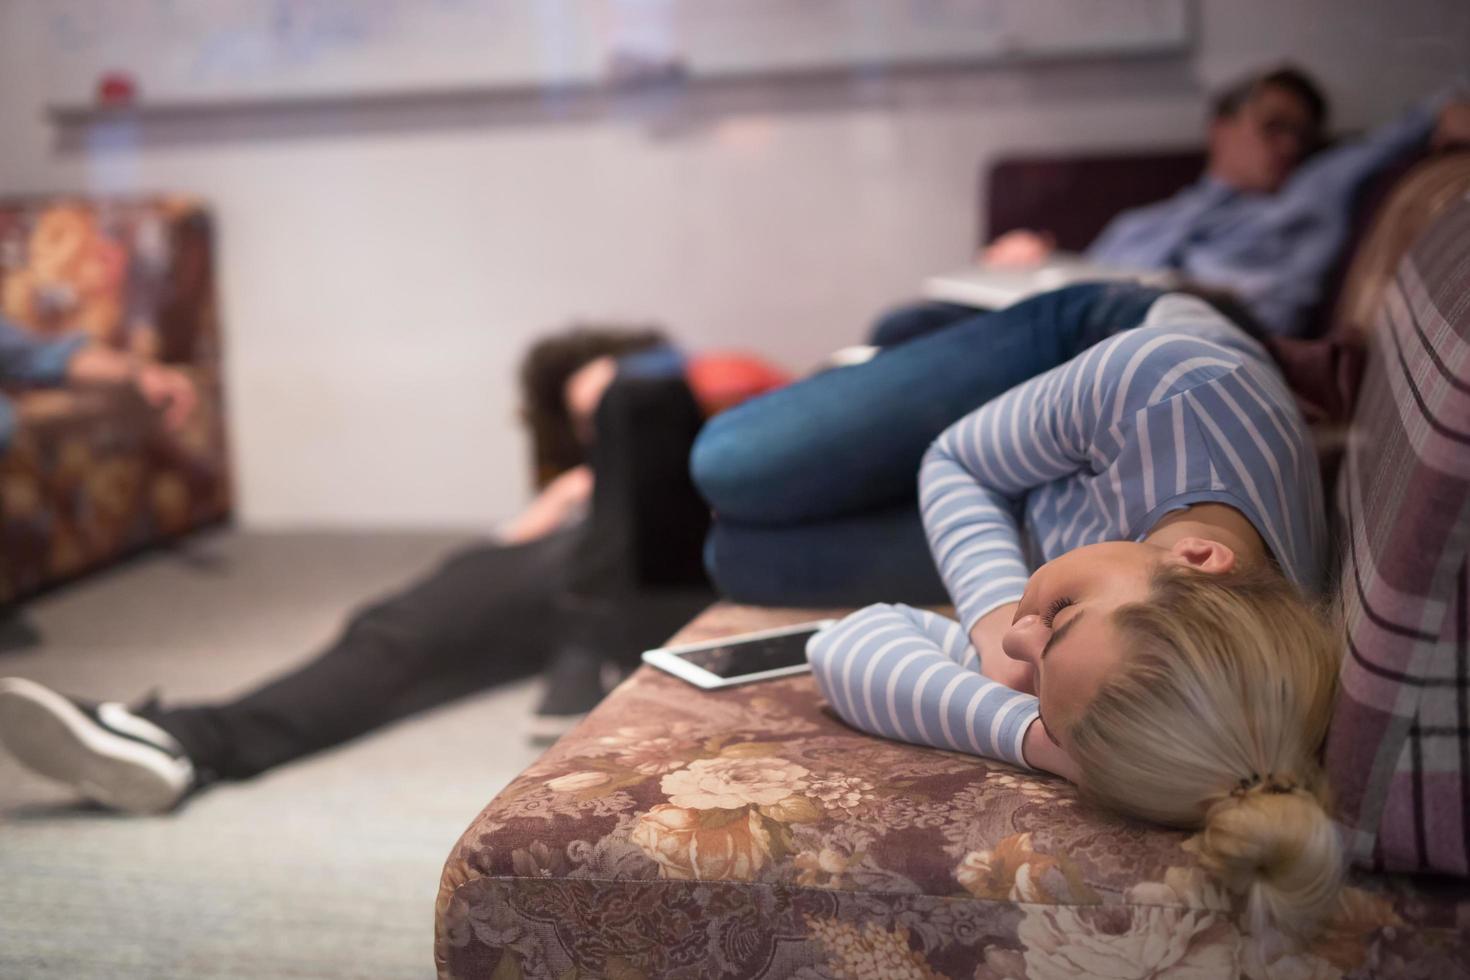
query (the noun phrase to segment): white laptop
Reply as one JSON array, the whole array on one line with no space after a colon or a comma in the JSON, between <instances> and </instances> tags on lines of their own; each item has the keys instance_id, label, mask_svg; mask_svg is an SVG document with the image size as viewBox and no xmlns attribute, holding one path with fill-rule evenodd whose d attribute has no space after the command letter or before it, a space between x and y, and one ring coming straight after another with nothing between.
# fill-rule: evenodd
<instances>
[{"instance_id":1,"label":"white laptop","mask_svg":"<svg viewBox=\"0 0 1470 980\"><path fill-rule=\"evenodd\" d=\"M924 281L922 291L924 298L987 309L1000 309L1033 295L1075 283L1091 281L1133 281L1166 288L1179 282L1177 274L1170 271L1129 269L1090 263L1079 255L1058 253L1039 265L1028 267L975 265L952 273L930 277Z\"/></svg>"}]
</instances>

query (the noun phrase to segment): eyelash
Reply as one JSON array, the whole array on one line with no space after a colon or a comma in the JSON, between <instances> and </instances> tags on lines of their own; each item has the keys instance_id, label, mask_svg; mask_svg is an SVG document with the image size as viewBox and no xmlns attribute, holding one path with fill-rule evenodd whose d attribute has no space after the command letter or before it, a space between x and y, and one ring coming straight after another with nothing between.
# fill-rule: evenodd
<instances>
[{"instance_id":1,"label":"eyelash","mask_svg":"<svg viewBox=\"0 0 1470 980\"><path fill-rule=\"evenodd\" d=\"M1060 597L1051 603L1041 618L1044 625L1051 630L1055 618L1062 610L1071 605L1076 601L1069 597Z\"/></svg>"}]
</instances>

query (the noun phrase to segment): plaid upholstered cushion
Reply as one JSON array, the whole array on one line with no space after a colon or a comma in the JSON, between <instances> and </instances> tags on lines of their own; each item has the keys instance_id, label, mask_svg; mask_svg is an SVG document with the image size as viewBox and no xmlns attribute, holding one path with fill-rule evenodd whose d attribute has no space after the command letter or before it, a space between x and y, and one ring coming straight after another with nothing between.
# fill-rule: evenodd
<instances>
[{"instance_id":1,"label":"plaid upholstered cushion","mask_svg":"<svg viewBox=\"0 0 1470 980\"><path fill-rule=\"evenodd\" d=\"M1342 692L1327 745L1327 758L1356 860L1378 869L1470 874L1470 597L1466 560L1470 531L1470 200L1463 197L1448 206L1405 255L1381 301L1337 497L1343 552L1341 590L1348 642L1341 676Z\"/></svg>"}]
</instances>

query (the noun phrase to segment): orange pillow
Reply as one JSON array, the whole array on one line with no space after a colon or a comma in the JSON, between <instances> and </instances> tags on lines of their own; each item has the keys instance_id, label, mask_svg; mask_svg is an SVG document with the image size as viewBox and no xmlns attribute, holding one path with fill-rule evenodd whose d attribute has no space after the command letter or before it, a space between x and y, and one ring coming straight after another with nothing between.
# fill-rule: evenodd
<instances>
[{"instance_id":1,"label":"orange pillow","mask_svg":"<svg viewBox=\"0 0 1470 980\"><path fill-rule=\"evenodd\" d=\"M705 416L709 417L766 392L789 383L792 379L788 373L756 356L740 353L697 354L688 358L686 369L686 379Z\"/></svg>"}]
</instances>

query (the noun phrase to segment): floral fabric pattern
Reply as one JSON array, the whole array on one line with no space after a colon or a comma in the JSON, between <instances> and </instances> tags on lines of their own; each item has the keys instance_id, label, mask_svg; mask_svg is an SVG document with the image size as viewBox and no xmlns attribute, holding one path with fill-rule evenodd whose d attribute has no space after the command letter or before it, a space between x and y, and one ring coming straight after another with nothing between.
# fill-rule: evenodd
<instances>
[{"instance_id":1,"label":"floral fabric pattern","mask_svg":"<svg viewBox=\"0 0 1470 980\"><path fill-rule=\"evenodd\" d=\"M437 910L437 960L444 977L870 978L1251 977L1351 977L1462 974L1470 958L1470 895L1408 879L1361 875L1350 880L1338 918L1314 944L1298 951L1250 939L1240 902L1199 867L1187 834L1125 822L1091 809L1061 780L1027 774L999 762L889 742L848 729L825 708L808 676L705 693L646 667L488 806L468 829L446 863ZM749 609L720 605L700 617L678 637L683 642L819 617L824 612Z\"/></svg>"}]
</instances>

